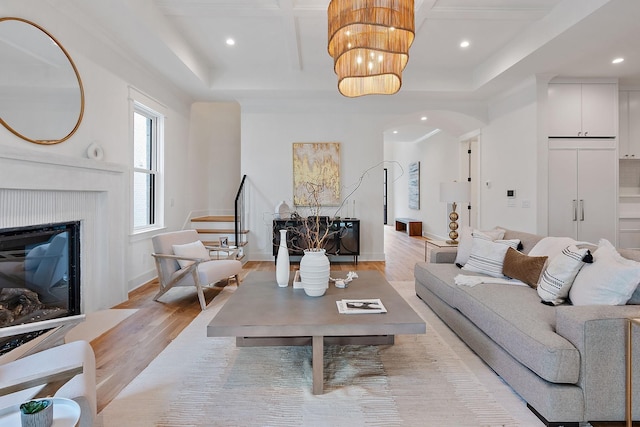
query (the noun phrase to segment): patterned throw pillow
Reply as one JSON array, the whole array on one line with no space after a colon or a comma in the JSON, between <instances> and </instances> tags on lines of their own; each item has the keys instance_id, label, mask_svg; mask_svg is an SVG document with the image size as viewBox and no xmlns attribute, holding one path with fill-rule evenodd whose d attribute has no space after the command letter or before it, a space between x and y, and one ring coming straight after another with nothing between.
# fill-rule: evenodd
<instances>
[{"instance_id":1,"label":"patterned throw pillow","mask_svg":"<svg viewBox=\"0 0 640 427\"><path fill-rule=\"evenodd\" d=\"M474 232L471 251L468 262L461 268L464 270L481 273L494 277L501 278L505 278L502 272L505 255L509 247L516 249L521 241L516 239L508 240L498 240L492 241L491 238L482 233Z\"/></svg>"},{"instance_id":2,"label":"patterned throw pillow","mask_svg":"<svg viewBox=\"0 0 640 427\"><path fill-rule=\"evenodd\" d=\"M460 231L459 240L455 262L459 266L463 266L468 262L472 247L473 241L473 233L479 234L480 233L487 236L491 241L501 239L504 237L505 230L498 228L483 231L475 230L467 226L462 226Z\"/></svg>"},{"instance_id":3,"label":"patterned throw pillow","mask_svg":"<svg viewBox=\"0 0 640 427\"><path fill-rule=\"evenodd\" d=\"M519 280L527 284L534 289L537 288L539 279L548 258L547 256L528 256L510 247L509 247L506 253L503 265L503 274L508 277Z\"/></svg>"},{"instance_id":4,"label":"patterned throw pillow","mask_svg":"<svg viewBox=\"0 0 640 427\"><path fill-rule=\"evenodd\" d=\"M589 250L585 248L579 249L574 245L569 245L559 254L552 258L548 266L542 274L537 288L538 294L544 303L554 305L558 305L563 303L569 294L572 285L576 276L585 263L584 259L589 254Z\"/></svg>"}]
</instances>

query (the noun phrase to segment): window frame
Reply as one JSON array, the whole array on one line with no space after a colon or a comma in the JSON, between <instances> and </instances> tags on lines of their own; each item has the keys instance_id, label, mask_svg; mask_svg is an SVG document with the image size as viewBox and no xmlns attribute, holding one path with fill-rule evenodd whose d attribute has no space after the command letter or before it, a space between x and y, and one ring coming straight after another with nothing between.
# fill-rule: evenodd
<instances>
[{"instance_id":1,"label":"window frame","mask_svg":"<svg viewBox=\"0 0 640 427\"><path fill-rule=\"evenodd\" d=\"M131 219L131 233L135 235L158 230L164 228L164 211L163 207L164 191L164 126L165 116L156 110L141 102L134 99L132 101L130 117L131 123L130 127L132 172L131 177L131 207L130 211ZM135 114L139 114L151 120L152 125L151 140L151 152L149 168L140 168L135 165ZM143 173L152 177L153 183L153 190L150 195L151 202L149 207L152 212L152 219L143 225L136 226L135 221L135 201L136 197L135 186L135 178L137 173Z\"/></svg>"}]
</instances>

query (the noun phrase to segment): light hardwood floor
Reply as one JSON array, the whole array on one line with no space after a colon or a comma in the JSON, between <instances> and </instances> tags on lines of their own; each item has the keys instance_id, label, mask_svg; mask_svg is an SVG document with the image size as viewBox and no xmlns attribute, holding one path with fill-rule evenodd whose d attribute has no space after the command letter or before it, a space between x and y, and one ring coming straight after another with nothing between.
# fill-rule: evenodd
<instances>
[{"instance_id":1,"label":"light hardwood floor","mask_svg":"<svg viewBox=\"0 0 640 427\"><path fill-rule=\"evenodd\" d=\"M157 283L153 280L130 293L129 300L113 308L130 309L134 308L138 310L114 328L91 342L96 355L98 408L99 412L163 350L201 311L194 288L194 293L186 297L182 291L179 298L173 297L171 290L156 303L152 299L157 290ZM416 262L424 260L424 237L410 237L406 233L398 232L391 226L384 226L386 262L358 262L357 267L352 263L332 263L332 270L348 271L353 270L378 270L390 281L400 281L413 280L413 268ZM258 270L275 271L275 262L247 262L243 269L241 279L250 272ZM216 287L205 290L207 304L220 291Z\"/></svg>"}]
</instances>

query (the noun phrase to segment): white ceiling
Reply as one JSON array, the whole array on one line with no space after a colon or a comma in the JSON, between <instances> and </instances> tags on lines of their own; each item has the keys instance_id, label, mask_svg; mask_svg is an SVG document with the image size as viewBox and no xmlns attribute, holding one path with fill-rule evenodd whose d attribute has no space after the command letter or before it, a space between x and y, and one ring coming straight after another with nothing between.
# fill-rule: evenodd
<instances>
[{"instance_id":1,"label":"white ceiling","mask_svg":"<svg viewBox=\"0 0 640 427\"><path fill-rule=\"evenodd\" d=\"M640 24L640 0L415 0L416 37L412 46L400 93L392 96L371 96L358 99L343 99L338 93L332 60L327 53L327 0L66 0L92 30L124 49L128 56L140 58L144 65L162 75L195 100L269 101L283 98L337 100L358 109L380 108L398 112L398 121L389 124L388 140L417 141L436 126L456 136L478 126L478 118L446 112L454 102L458 111L478 105L534 76L619 77L623 85L640 82ZM458 44L464 39L470 40L471 47L462 50ZM626 60L615 67L610 61L618 55ZM225 40L231 36L237 41L234 47L227 46ZM429 116L427 121L419 121L421 115ZM395 129L401 130L396 136L390 132Z\"/></svg>"}]
</instances>

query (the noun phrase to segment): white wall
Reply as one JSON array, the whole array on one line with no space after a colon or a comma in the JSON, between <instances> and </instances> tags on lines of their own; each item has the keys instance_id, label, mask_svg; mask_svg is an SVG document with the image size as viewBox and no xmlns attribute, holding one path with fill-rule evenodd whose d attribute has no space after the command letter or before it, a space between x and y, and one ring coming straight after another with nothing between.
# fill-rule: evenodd
<instances>
[{"instance_id":1,"label":"white wall","mask_svg":"<svg viewBox=\"0 0 640 427\"><path fill-rule=\"evenodd\" d=\"M439 240L443 240L448 237L449 212L446 203L440 202L439 195L439 186L440 182L459 180L459 159L461 145L457 139L441 131L424 141L418 142L385 143L385 160L396 162L387 164L389 171L389 186L393 208L389 213L388 223L393 226L395 217L407 217L421 220L423 224L423 235ZM408 205L408 168L409 164L420 160L420 210L410 209Z\"/></svg>"},{"instance_id":2,"label":"white wall","mask_svg":"<svg viewBox=\"0 0 640 427\"><path fill-rule=\"evenodd\" d=\"M356 215L361 221L361 260L384 260L382 200L383 155L382 116L373 114L341 113L331 109L314 112L308 103L304 111L297 112L293 109L278 108L242 107L242 173L248 174L248 204L251 210L248 222L251 260L273 260L272 249L272 222L275 206L284 199L293 208L292 184L293 180L292 161L292 143L297 142L339 142L341 146L341 167L342 197L346 196L355 186L366 169L376 166L365 175L361 185L350 200L356 200ZM326 208L327 215L335 215L337 208ZM346 208L336 214L347 217ZM349 216L353 215L350 207Z\"/></svg>"},{"instance_id":3,"label":"white wall","mask_svg":"<svg viewBox=\"0 0 640 427\"><path fill-rule=\"evenodd\" d=\"M234 213L234 201L241 177L240 170L240 105L236 103L211 103L199 102L192 105L191 110L189 166L198 190L187 192L191 197L189 204L193 210L205 210L209 213L229 215Z\"/></svg>"},{"instance_id":4,"label":"white wall","mask_svg":"<svg viewBox=\"0 0 640 427\"><path fill-rule=\"evenodd\" d=\"M531 81L491 103L489 110L489 124L482 129L480 157L480 219L479 228L485 229L500 226L530 232L538 232L536 227L538 156L537 91L536 83ZM516 190L515 206L510 206L506 194L507 189ZM522 206L528 202L530 207Z\"/></svg>"},{"instance_id":5,"label":"white wall","mask_svg":"<svg viewBox=\"0 0 640 427\"><path fill-rule=\"evenodd\" d=\"M27 152L49 153L75 159L86 159L86 149L92 142L99 142L104 149L104 161L120 165L128 171L118 199L127 201L119 208L128 230L113 236L111 244L116 245L118 251L125 254L127 288L131 289L155 276L155 268L151 255L150 233L130 237L129 215L130 211L130 167L132 160L129 127L129 94L132 87L147 95L163 107L163 111L166 115L165 128L165 225L167 229L180 229L189 211L189 192L184 190L193 188L188 160L189 148L189 134L190 100L157 75L135 64L111 46L96 38L86 23L77 22L45 1L24 2L19 0L4 0L0 6L0 16L17 16L34 21L52 33L67 50L76 64L85 89L85 113L78 131L68 140L60 144L47 146L30 143L17 137L4 128L0 126L0 150L18 149ZM3 181L9 189L17 187L10 176L5 176L0 170L0 186Z\"/></svg>"}]
</instances>

